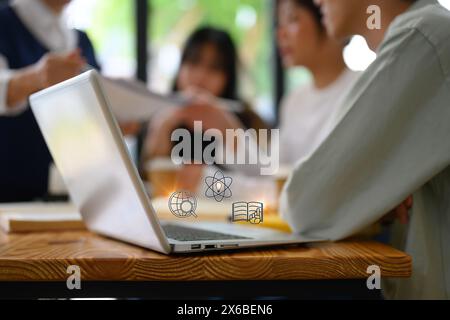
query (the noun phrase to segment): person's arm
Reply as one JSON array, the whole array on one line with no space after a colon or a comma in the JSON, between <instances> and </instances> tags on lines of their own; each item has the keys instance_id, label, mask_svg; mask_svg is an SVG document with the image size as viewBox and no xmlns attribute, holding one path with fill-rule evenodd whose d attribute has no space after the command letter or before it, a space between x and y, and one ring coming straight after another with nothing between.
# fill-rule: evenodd
<instances>
[{"instance_id":1,"label":"person's arm","mask_svg":"<svg viewBox=\"0 0 450 320\"><path fill-rule=\"evenodd\" d=\"M64 55L50 53L45 55L38 63L18 70L8 70L5 57L0 56L0 114L8 114L20 112L25 108L28 97L33 93L79 74L85 63L78 50Z\"/></svg>"},{"instance_id":2,"label":"person's arm","mask_svg":"<svg viewBox=\"0 0 450 320\"><path fill-rule=\"evenodd\" d=\"M305 237L335 240L347 237L378 220L450 164L450 150L448 144L450 133L449 121L450 117L449 69L444 71L434 46L421 34L413 29L394 35L381 49L378 58L363 75L346 100L347 112L332 132L312 156L297 165L296 169L288 181L281 198L281 213L295 231Z\"/></svg>"},{"instance_id":3,"label":"person's arm","mask_svg":"<svg viewBox=\"0 0 450 320\"><path fill-rule=\"evenodd\" d=\"M10 101L8 101L8 97L10 86L10 81L14 76L14 72L8 68L8 64L6 58L0 54L0 115L11 113L12 109L17 112L18 112L24 109L27 104L23 103L19 106L17 102L13 105L10 104Z\"/></svg>"},{"instance_id":4,"label":"person's arm","mask_svg":"<svg viewBox=\"0 0 450 320\"><path fill-rule=\"evenodd\" d=\"M162 157L168 157L170 156L173 144L171 140L171 136L173 131L182 125L182 121L178 115L178 110L163 111L156 114L150 121L148 127L148 133L145 140L146 142L144 148L144 158L147 159Z\"/></svg>"},{"instance_id":5,"label":"person's arm","mask_svg":"<svg viewBox=\"0 0 450 320\"><path fill-rule=\"evenodd\" d=\"M28 67L12 73L8 80L6 94L6 100L5 107L8 111L12 111L12 109L16 109L20 106L24 107L27 97L33 93L42 89L39 74L34 66L31 67Z\"/></svg>"}]
</instances>

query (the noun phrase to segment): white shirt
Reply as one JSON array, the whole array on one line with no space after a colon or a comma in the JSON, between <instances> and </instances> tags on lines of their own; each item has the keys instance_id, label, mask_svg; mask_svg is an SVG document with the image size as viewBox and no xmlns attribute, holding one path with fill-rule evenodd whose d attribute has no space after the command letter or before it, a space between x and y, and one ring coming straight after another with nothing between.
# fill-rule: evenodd
<instances>
[{"instance_id":1,"label":"white shirt","mask_svg":"<svg viewBox=\"0 0 450 320\"><path fill-rule=\"evenodd\" d=\"M14 0L11 5L13 9L21 20L29 30L36 38L39 42L52 52L68 52L76 48L78 39L75 30L69 28L65 22L63 15L56 15L40 0ZM0 54L0 115L14 115L26 108L26 100L11 108L7 108L7 96L8 84L15 71L9 68L7 59Z\"/></svg>"},{"instance_id":2,"label":"white shirt","mask_svg":"<svg viewBox=\"0 0 450 320\"><path fill-rule=\"evenodd\" d=\"M306 239L316 238L334 240L345 238L377 221L413 193L414 203L403 242L391 243L412 256L412 277L405 279L393 279L383 283L382 288L389 298L410 299L450 299L450 46L450 13L434 0L419 0L408 11L396 18L390 27L379 49L377 59L362 75L345 100L341 120L314 153L296 167L285 187L281 199L281 213L295 231Z\"/></svg>"},{"instance_id":3,"label":"white shirt","mask_svg":"<svg viewBox=\"0 0 450 320\"><path fill-rule=\"evenodd\" d=\"M284 99L281 108L280 133L280 163L285 166L292 166L298 161L310 155L326 137L334 127L336 123L337 113L342 104L343 100L360 74L346 69L334 82L325 88L321 89L317 89L312 83L301 87L295 90Z\"/></svg>"}]
</instances>

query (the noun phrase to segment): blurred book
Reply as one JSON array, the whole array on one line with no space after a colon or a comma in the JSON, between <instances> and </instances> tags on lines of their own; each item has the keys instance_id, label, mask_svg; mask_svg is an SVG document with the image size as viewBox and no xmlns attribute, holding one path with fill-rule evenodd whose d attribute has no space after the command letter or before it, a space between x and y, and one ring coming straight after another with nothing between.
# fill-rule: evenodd
<instances>
[{"instance_id":1,"label":"blurred book","mask_svg":"<svg viewBox=\"0 0 450 320\"><path fill-rule=\"evenodd\" d=\"M69 203L14 203L10 204L0 204L0 227L5 233L24 232L51 231L85 230L85 226L80 215L75 207Z\"/></svg>"}]
</instances>

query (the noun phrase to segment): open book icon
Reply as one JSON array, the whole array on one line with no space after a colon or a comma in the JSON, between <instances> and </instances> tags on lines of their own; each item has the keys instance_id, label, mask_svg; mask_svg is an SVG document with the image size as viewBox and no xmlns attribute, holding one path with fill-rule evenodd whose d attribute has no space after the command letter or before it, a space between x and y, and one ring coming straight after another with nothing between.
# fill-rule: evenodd
<instances>
[{"instance_id":1,"label":"open book icon","mask_svg":"<svg viewBox=\"0 0 450 320\"><path fill-rule=\"evenodd\" d=\"M263 203L259 202L235 202L232 206L232 217L231 222L249 222L253 224L258 224L263 222Z\"/></svg>"}]
</instances>

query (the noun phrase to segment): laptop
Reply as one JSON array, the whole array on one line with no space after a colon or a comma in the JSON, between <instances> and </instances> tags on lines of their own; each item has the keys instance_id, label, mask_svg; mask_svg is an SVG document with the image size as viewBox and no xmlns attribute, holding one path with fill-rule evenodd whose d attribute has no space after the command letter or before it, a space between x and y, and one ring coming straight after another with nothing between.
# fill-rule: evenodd
<instances>
[{"instance_id":1,"label":"laptop","mask_svg":"<svg viewBox=\"0 0 450 320\"><path fill-rule=\"evenodd\" d=\"M182 252L184 253L214 250L226 250L242 248L294 244L305 241L298 236L269 229L226 223L187 222L182 220L170 222L160 221L153 208L148 194L127 149L119 127L110 109L108 98L103 90L99 74L95 71L88 71L76 77L34 94L30 98L30 105L57 167L62 175L72 200L79 210L88 229L99 234L166 254Z\"/></svg>"}]
</instances>

